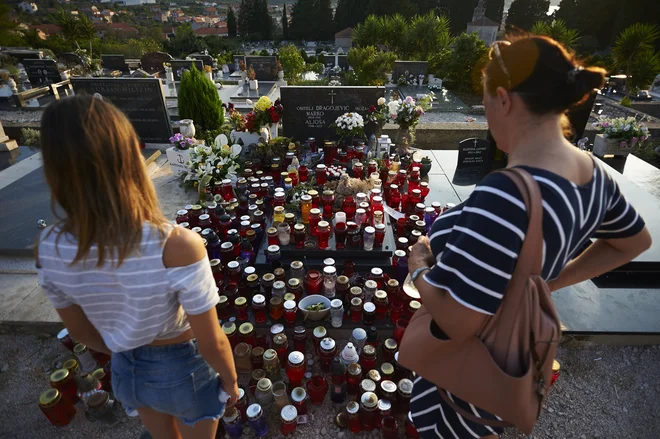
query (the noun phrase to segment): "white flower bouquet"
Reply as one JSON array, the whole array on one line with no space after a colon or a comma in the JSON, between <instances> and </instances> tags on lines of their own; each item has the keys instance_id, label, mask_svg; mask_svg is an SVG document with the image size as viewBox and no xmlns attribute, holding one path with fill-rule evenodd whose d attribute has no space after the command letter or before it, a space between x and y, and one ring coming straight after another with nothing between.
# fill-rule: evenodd
<instances>
[{"instance_id":1,"label":"white flower bouquet","mask_svg":"<svg viewBox=\"0 0 660 439\"><path fill-rule=\"evenodd\" d=\"M378 103L379 107L378 111L382 114L382 118L387 122L398 124L401 129L410 129L415 127L421 118L430 107L435 95L432 91L430 93L418 101L410 96L406 97L404 100L391 98L389 102L379 99Z\"/></svg>"},{"instance_id":2,"label":"white flower bouquet","mask_svg":"<svg viewBox=\"0 0 660 439\"><path fill-rule=\"evenodd\" d=\"M340 135L340 140L346 137L360 137L364 136L364 119L359 113L345 113L337 118L334 124L336 131Z\"/></svg>"},{"instance_id":3,"label":"white flower bouquet","mask_svg":"<svg viewBox=\"0 0 660 439\"><path fill-rule=\"evenodd\" d=\"M632 148L636 146L640 146L651 137L648 128L641 122L632 117L623 118L625 117L609 119L602 115L597 122L592 125L607 139L617 140L620 148Z\"/></svg>"},{"instance_id":4,"label":"white flower bouquet","mask_svg":"<svg viewBox=\"0 0 660 439\"><path fill-rule=\"evenodd\" d=\"M212 185L216 182L226 179L237 180L239 171L241 167L238 158L241 152L241 146L236 144L231 146L228 145L228 138L224 135L219 135L215 140L213 145L199 145L191 148L190 161L186 163L188 170L188 176L187 181L197 181Z\"/></svg>"}]
</instances>

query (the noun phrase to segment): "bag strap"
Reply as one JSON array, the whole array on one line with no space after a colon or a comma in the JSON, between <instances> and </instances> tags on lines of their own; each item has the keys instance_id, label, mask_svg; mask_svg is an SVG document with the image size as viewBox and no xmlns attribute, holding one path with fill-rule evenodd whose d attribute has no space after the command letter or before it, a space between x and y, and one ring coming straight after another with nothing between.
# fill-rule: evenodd
<instances>
[{"instance_id":1,"label":"bag strap","mask_svg":"<svg viewBox=\"0 0 660 439\"><path fill-rule=\"evenodd\" d=\"M540 275L542 271L543 237L542 216L543 212L541 192L538 184L528 172L519 168L506 168L499 171L508 177L517 187L521 194L526 207L529 220L527 232L518 259L513 275L529 277L530 274Z\"/></svg>"}]
</instances>

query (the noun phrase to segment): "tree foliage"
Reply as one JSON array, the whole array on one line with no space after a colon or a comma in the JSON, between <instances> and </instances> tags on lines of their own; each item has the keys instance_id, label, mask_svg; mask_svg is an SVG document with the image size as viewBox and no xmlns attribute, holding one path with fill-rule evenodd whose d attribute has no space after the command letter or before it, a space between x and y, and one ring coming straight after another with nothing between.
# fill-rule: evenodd
<instances>
[{"instance_id":1,"label":"tree foliage","mask_svg":"<svg viewBox=\"0 0 660 439\"><path fill-rule=\"evenodd\" d=\"M490 19L498 23L498 24L502 22L503 13L504 7L504 0L488 0L486 3L486 7L485 16Z\"/></svg>"},{"instance_id":2,"label":"tree foliage","mask_svg":"<svg viewBox=\"0 0 660 439\"><path fill-rule=\"evenodd\" d=\"M298 50L294 45L286 45L280 48L278 56L284 72L285 79L290 80L296 80L301 76L304 70L305 61Z\"/></svg>"},{"instance_id":3,"label":"tree foliage","mask_svg":"<svg viewBox=\"0 0 660 439\"><path fill-rule=\"evenodd\" d=\"M351 73L352 78L348 81L353 81L353 85L384 85L386 82L386 73L392 72L396 58L395 54L391 52L381 52L375 46L357 47L350 48L347 58L349 64L353 69Z\"/></svg>"},{"instance_id":4,"label":"tree foliage","mask_svg":"<svg viewBox=\"0 0 660 439\"><path fill-rule=\"evenodd\" d=\"M238 31L243 38L254 40L268 40L272 38L273 30L273 23L267 8L267 0L241 0L241 4L238 19Z\"/></svg>"},{"instance_id":5,"label":"tree foliage","mask_svg":"<svg viewBox=\"0 0 660 439\"><path fill-rule=\"evenodd\" d=\"M285 4L283 5L282 26L282 35L284 40L288 40L289 38L289 25L287 13L287 5Z\"/></svg>"},{"instance_id":6,"label":"tree foliage","mask_svg":"<svg viewBox=\"0 0 660 439\"><path fill-rule=\"evenodd\" d=\"M289 29L291 38L301 40L332 40L334 37L334 24L330 0L298 0L294 6L291 13L292 19L290 30Z\"/></svg>"},{"instance_id":7,"label":"tree foliage","mask_svg":"<svg viewBox=\"0 0 660 439\"><path fill-rule=\"evenodd\" d=\"M514 0L508 11L507 22L507 28L512 29L530 30L535 23L548 20L547 12L548 12L550 4L550 0Z\"/></svg>"},{"instance_id":8,"label":"tree foliage","mask_svg":"<svg viewBox=\"0 0 660 439\"><path fill-rule=\"evenodd\" d=\"M532 34L546 36L550 37L559 42L568 48L575 49L581 37L578 31L574 29L569 29L566 25L564 21L560 19L556 19L549 23L547 22L539 21L533 25L530 31Z\"/></svg>"},{"instance_id":9,"label":"tree foliage","mask_svg":"<svg viewBox=\"0 0 660 439\"><path fill-rule=\"evenodd\" d=\"M467 24L473 21L472 20L474 10L478 3L478 0L446 0L445 7L448 13L451 24L451 33L454 35L458 35L466 31Z\"/></svg>"},{"instance_id":10,"label":"tree foliage","mask_svg":"<svg viewBox=\"0 0 660 439\"><path fill-rule=\"evenodd\" d=\"M430 72L441 78L451 87L460 91L471 91L477 93L481 92L482 76L482 70L488 62L488 54L489 50L476 33L470 34L465 33L454 38L451 44L451 49L444 50L433 57L430 63Z\"/></svg>"},{"instance_id":11,"label":"tree foliage","mask_svg":"<svg viewBox=\"0 0 660 439\"><path fill-rule=\"evenodd\" d=\"M338 0L334 18L335 26L335 30L338 32L350 27L353 28L359 23L363 22L367 18L366 11L370 0Z\"/></svg>"},{"instance_id":12,"label":"tree foliage","mask_svg":"<svg viewBox=\"0 0 660 439\"><path fill-rule=\"evenodd\" d=\"M194 32L190 23L185 23L178 27L175 37L166 43L166 48L170 54L176 57L184 57L191 53L202 51L207 48L206 45L202 39L197 37Z\"/></svg>"},{"instance_id":13,"label":"tree foliage","mask_svg":"<svg viewBox=\"0 0 660 439\"><path fill-rule=\"evenodd\" d=\"M354 31L354 44L361 46L383 46L396 53L400 59L428 60L433 54L446 48L450 41L450 26L448 18L444 16L440 17L436 16L434 12L430 12L424 15L418 15L409 20L399 14L381 17L374 15L368 16L364 23L357 25Z\"/></svg>"},{"instance_id":14,"label":"tree foliage","mask_svg":"<svg viewBox=\"0 0 660 439\"><path fill-rule=\"evenodd\" d=\"M381 16L386 15L400 14L407 17L411 17L417 13L417 7L414 0L370 0L367 9L367 15L379 15Z\"/></svg>"},{"instance_id":15,"label":"tree foliage","mask_svg":"<svg viewBox=\"0 0 660 439\"><path fill-rule=\"evenodd\" d=\"M224 122L224 110L215 85L200 71L193 65L191 70L184 72L181 79L180 90L178 97L178 103L179 115L181 119L192 119L197 127L203 130L219 130L222 126Z\"/></svg>"},{"instance_id":16,"label":"tree foliage","mask_svg":"<svg viewBox=\"0 0 660 439\"><path fill-rule=\"evenodd\" d=\"M230 7L228 13L227 18L228 36L232 38L234 38L238 35L237 30L237 21L235 13L232 7Z\"/></svg>"},{"instance_id":17,"label":"tree foliage","mask_svg":"<svg viewBox=\"0 0 660 439\"><path fill-rule=\"evenodd\" d=\"M643 23L636 23L623 31L617 38L612 54L617 67L624 71L627 77L626 97L629 97L631 91L637 90L641 88L646 88L650 85L657 74L660 73L660 54L655 52L655 45L657 40L660 39L660 27Z\"/></svg>"}]
</instances>

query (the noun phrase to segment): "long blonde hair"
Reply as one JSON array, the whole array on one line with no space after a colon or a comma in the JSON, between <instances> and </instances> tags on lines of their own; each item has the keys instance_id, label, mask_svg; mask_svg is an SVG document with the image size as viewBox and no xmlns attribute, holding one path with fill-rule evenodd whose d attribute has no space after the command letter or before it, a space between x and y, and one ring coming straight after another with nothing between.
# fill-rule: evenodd
<instances>
[{"instance_id":1,"label":"long blonde hair","mask_svg":"<svg viewBox=\"0 0 660 439\"><path fill-rule=\"evenodd\" d=\"M116 256L117 265L121 265L125 258L138 248L142 238L143 223L148 222L164 237L167 222L161 211L154 187L146 172L145 164L139 149L139 140L133 127L125 115L111 104L90 96L74 96L57 101L48 106L44 112L41 123L41 145L45 175L52 192L51 208L59 221L58 240L62 233L70 233L77 239L78 249L72 264L86 259L93 244L98 245L98 257L97 266L102 266L106 258ZM66 217L58 217L56 203L66 212Z\"/></svg>"}]
</instances>

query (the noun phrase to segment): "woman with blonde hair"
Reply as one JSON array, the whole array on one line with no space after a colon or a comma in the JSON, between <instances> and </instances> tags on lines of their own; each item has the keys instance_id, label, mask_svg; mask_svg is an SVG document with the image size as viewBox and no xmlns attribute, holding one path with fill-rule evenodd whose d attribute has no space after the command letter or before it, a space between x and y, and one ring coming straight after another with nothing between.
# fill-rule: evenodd
<instances>
[{"instance_id":1,"label":"woman with blonde hair","mask_svg":"<svg viewBox=\"0 0 660 439\"><path fill-rule=\"evenodd\" d=\"M74 96L52 103L44 112L41 125L41 145L46 179L51 189L53 205L57 204L65 213L55 225L44 230L35 251L41 285L73 339L97 351L112 354L111 364L113 392L128 411L136 410L153 439L211 439L215 437L218 422L226 407L219 399L222 389L230 395L229 407L238 400L237 376L229 342L218 324L216 309L218 295L203 242L195 232L169 224L161 212L154 188L147 174L134 128L123 113L102 99L88 96Z\"/></svg>"},{"instance_id":2,"label":"woman with blonde hair","mask_svg":"<svg viewBox=\"0 0 660 439\"><path fill-rule=\"evenodd\" d=\"M597 68L584 67L556 41L543 37L525 37L512 42L496 42L491 49L490 61L484 70L484 102L490 130L500 149L508 153L508 167L520 168L532 176L540 188L543 212L542 221L543 251L541 276L553 291L603 274L630 261L651 245L650 235L642 219L621 193L616 182L597 161L568 142L563 135L563 116L569 108L583 101L604 83L604 70ZM468 343L483 327L488 318L496 314L515 269L522 245L528 232L529 219L523 196L513 181L503 173L497 172L484 177L467 200L444 213L434 222L428 238L422 237L413 247L409 261L410 274L432 319L430 330L437 339ZM497 413L490 413L419 376L415 381L411 401L412 420L423 438L495 438L503 429L484 424L503 424ZM583 253L577 254L593 238L597 238Z\"/></svg>"}]
</instances>

